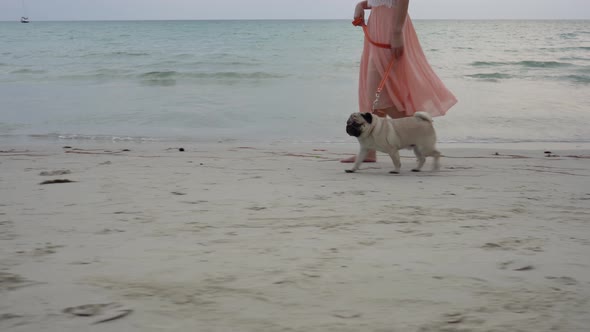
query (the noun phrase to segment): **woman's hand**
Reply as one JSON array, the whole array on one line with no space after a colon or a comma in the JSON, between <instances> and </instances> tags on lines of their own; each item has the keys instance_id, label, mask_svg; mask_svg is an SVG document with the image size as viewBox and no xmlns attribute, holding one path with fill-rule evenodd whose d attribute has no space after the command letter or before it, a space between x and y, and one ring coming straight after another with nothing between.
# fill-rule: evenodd
<instances>
[{"instance_id":1,"label":"woman's hand","mask_svg":"<svg viewBox=\"0 0 590 332\"><path fill-rule=\"evenodd\" d=\"M398 0L397 4L398 6L394 19L395 25L391 42L391 47L392 55L397 59L403 55L404 51L404 42L403 33L404 27L407 17L408 10L409 4L409 0Z\"/></svg>"},{"instance_id":2,"label":"woman's hand","mask_svg":"<svg viewBox=\"0 0 590 332\"><path fill-rule=\"evenodd\" d=\"M364 10L364 6L363 2L359 2L355 8L353 20L362 19L364 22L364 14L365 16Z\"/></svg>"},{"instance_id":3,"label":"woman's hand","mask_svg":"<svg viewBox=\"0 0 590 332\"><path fill-rule=\"evenodd\" d=\"M400 31L400 33L394 33L394 34L391 41L391 52L393 57L397 59L399 59L404 53L404 44L403 35Z\"/></svg>"}]
</instances>

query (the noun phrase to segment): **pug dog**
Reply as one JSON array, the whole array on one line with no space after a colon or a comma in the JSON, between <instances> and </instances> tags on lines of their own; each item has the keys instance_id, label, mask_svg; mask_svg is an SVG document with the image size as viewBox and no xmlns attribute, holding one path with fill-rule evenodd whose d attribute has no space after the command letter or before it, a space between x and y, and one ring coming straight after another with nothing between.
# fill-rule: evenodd
<instances>
[{"instance_id":1,"label":"pug dog","mask_svg":"<svg viewBox=\"0 0 590 332\"><path fill-rule=\"evenodd\" d=\"M417 159L417 166L411 171L420 172L428 156L434 157L433 170L439 170L440 153L436 148L436 135L431 116L424 112L417 112L411 117L396 119L378 117L370 113L362 113L358 112L351 114L347 121L346 131L349 135L358 138L360 149L352 169L345 171L350 174L357 171L370 150L386 153L391 157L394 167L392 174L399 174L401 166L399 150L404 149L413 149Z\"/></svg>"}]
</instances>

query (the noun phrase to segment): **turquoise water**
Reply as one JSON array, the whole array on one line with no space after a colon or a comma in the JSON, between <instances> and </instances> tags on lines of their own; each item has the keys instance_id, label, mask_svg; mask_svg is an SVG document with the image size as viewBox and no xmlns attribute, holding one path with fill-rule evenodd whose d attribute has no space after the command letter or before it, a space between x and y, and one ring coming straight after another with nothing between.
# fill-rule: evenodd
<instances>
[{"instance_id":1,"label":"turquoise water","mask_svg":"<svg viewBox=\"0 0 590 332\"><path fill-rule=\"evenodd\" d=\"M356 91L359 59L362 45L362 32L347 21L140 21L118 22L34 22L29 25L0 21L0 136L5 137L26 136L64 138L156 140L166 139L217 140L225 139L300 142L350 142L343 128L349 113L357 110ZM459 99L459 103L445 116L436 119L440 140L446 142L590 142L590 102L590 21L418 21L414 22L426 55L438 74Z\"/></svg>"}]
</instances>

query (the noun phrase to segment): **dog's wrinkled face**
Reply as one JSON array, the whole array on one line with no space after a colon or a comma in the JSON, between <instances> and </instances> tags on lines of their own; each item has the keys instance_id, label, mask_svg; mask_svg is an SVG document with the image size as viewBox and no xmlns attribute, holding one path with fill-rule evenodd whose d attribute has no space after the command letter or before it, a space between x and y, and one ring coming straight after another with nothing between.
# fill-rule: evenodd
<instances>
[{"instance_id":1,"label":"dog's wrinkled face","mask_svg":"<svg viewBox=\"0 0 590 332\"><path fill-rule=\"evenodd\" d=\"M373 118L371 113L365 113L355 112L357 113L352 113L347 121L346 130L348 135L356 137L360 137L363 132L372 124Z\"/></svg>"}]
</instances>

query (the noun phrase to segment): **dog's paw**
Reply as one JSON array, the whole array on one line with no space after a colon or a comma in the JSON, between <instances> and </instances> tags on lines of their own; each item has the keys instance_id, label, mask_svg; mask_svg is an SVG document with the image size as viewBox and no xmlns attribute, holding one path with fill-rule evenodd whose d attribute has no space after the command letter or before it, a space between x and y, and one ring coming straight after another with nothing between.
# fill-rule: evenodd
<instances>
[{"instance_id":1,"label":"dog's paw","mask_svg":"<svg viewBox=\"0 0 590 332\"><path fill-rule=\"evenodd\" d=\"M355 170L349 169L351 170L345 170L346 173L355 173Z\"/></svg>"},{"instance_id":2,"label":"dog's paw","mask_svg":"<svg viewBox=\"0 0 590 332\"><path fill-rule=\"evenodd\" d=\"M421 170L419 169L412 169L412 172L421 172Z\"/></svg>"},{"instance_id":3,"label":"dog's paw","mask_svg":"<svg viewBox=\"0 0 590 332\"><path fill-rule=\"evenodd\" d=\"M391 171L388 173L393 174L399 174L399 171Z\"/></svg>"}]
</instances>

